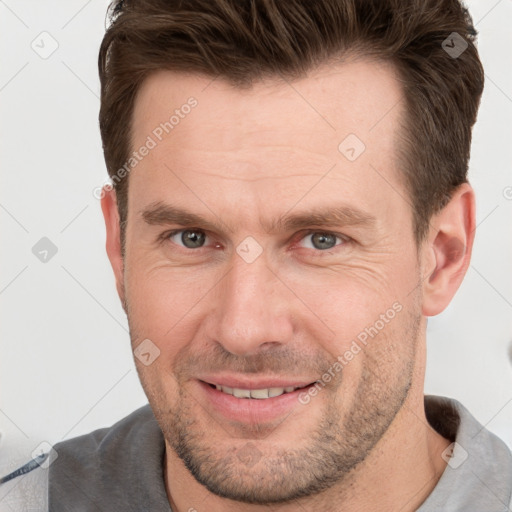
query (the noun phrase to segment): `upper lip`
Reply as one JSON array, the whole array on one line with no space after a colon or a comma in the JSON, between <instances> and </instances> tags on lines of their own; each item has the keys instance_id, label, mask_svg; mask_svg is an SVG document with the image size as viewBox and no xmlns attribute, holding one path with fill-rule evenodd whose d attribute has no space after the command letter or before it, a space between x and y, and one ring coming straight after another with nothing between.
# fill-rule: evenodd
<instances>
[{"instance_id":1,"label":"upper lip","mask_svg":"<svg viewBox=\"0 0 512 512\"><path fill-rule=\"evenodd\" d=\"M255 390L271 388L281 388L292 387L299 388L307 386L318 380L316 379L281 378L271 377L256 377L258 378L236 375L208 375L202 376L198 379L209 384L241 389Z\"/></svg>"}]
</instances>

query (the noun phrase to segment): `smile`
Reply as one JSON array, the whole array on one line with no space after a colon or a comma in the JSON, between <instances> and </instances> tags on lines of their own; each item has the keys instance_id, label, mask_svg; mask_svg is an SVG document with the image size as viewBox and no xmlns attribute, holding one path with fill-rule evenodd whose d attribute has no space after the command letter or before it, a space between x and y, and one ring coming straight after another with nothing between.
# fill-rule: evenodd
<instances>
[{"instance_id":1,"label":"smile","mask_svg":"<svg viewBox=\"0 0 512 512\"><path fill-rule=\"evenodd\" d=\"M270 398L277 397L286 393L290 393L302 387L275 387L249 390L251 389L232 388L225 386L209 384L211 387L215 387L217 390L237 398L267 399Z\"/></svg>"}]
</instances>

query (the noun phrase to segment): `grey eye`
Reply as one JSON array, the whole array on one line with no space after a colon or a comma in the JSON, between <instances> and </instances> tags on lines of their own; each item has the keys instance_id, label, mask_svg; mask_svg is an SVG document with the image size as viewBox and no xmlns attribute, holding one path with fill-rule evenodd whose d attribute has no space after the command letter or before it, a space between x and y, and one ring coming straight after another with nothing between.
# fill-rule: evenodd
<instances>
[{"instance_id":1,"label":"grey eye","mask_svg":"<svg viewBox=\"0 0 512 512\"><path fill-rule=\"evenodd\" d=\"M336 236L331 234L315 233L311 236L312 245L321 250L330 249L336 245Z\"/></svg>"},{"instance_id":2,"label":"grey eye","mask_svg":"<svg viewBox=\"0 0 512 512\"><path fill-rule=\"evenodd\" d=\"M203 231L195 230L182 230L172 235L170 238L172 240L176 243L181 244L185 247L190 249L199 248L205 244L206 236Z\"/></svg>"},{"instance_id":3,"label":"grey eye","mask_svg":"<svg viewBox=\"0 0 512 512\"><path fill-rule=\"evenodd\" d=\"M308 235L304 237L303 242L305 247L320 250L325 250L330 249L336 246L339 239L339 237L333 234L320 232L316 232Z\"/></svg>"}]
</instances>

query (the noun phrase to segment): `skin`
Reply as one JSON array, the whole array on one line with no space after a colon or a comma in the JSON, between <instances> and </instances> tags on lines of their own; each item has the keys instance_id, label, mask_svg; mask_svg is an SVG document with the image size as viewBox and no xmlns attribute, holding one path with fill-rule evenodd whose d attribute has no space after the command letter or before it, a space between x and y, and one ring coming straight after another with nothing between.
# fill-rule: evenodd
<instances>
[{"instance_id":1,"label":"skin","mask_svg":"<svg viewBox=\"0 0 512 512\"><path fill-rule=\"evenodd\" d=\"M412 209L396 158L403 113L402 92L391 66L359 58L320 68L292 84L278 79L255 83L250 89L238 90L223 80L167 71L158 72L146 80L137 97L133 119L133 147L138 149L161 122L193 96L199 104L130 172L125 259L121 257L119 221L114 191L105 190L102 206L107 230L107 251L115 273L118 291L128 316L133 349L147 338L161 351L148 367L135 360L141 381L166 440L165 485L173 511L323 510L328 511L416 510L433 489L446 465L440 453L450 444L429 426L424 413L425 335L427 317L438 314L450 303L469 265L474 229L474 193L467 183L457 189L448 205L431 219L428 235L419 247L414 243ZM269 420L256 411L250 420L227 417L212 404L199 381L204 375L232 375L249 383L263 377L316 381L330 368L334 375L306 405L296 401L280 416ZM283 216L344 205L363 212L373 223L351 223L343 220L288 229L274 223ZM204 217L211 225L180 223L149 225L141 214L159 201ZM402 309L338 372L331 367L362 331L398 302ZM367 149L354 161L349 161L337 147L350 132L363 141ZM206 235L204 246L190 249L181 244L180 234L168 236L169 231L182 229ZM250 264L237 253L237 247L257 248L240 245L250 235L263 252ZM335 233L333 247L323 251L314 244L312 233Z\"/></svg>"}]
</instances>

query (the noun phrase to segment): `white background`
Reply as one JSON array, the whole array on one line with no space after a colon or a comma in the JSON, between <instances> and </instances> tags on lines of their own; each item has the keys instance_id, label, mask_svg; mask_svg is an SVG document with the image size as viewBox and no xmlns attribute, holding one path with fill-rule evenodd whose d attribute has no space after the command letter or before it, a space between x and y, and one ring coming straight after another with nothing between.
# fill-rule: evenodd
<instances>
[{"instance_id":1,"label":"white background","mask_svg":"<svg viewBox=\"0 0 512 512\"><path fill-rule=\"evenodd\" d=\"M0 0L0 152L1 156L0 223L2 230L0 288L1 321L0 326L0 457L27 457L43 440L52 444L111 424L146 402L132 359L126 320L116 292L114 280L104 247L104 226L99 203L92 193L106 178L98 126L99 93L97 54L105 24L106 0L40 1ZM477 192L477 233L472 265L454 301L442 315L429 320L426 392L453 397L461 401L481 422L512 445L512 372L507 353L512 336L512 202L512 171L512 61L511 0L475 0L468 3L479 32L479 48L487 78L481 109L474 133L470 179ZM35 257L31 248L44 236L57 246L58 253L45 264ZM57 43L57 50L44 60L33 49L48 51Z\"/></svg>"}]
</instances>

